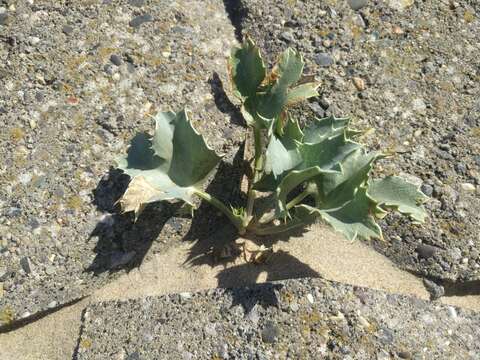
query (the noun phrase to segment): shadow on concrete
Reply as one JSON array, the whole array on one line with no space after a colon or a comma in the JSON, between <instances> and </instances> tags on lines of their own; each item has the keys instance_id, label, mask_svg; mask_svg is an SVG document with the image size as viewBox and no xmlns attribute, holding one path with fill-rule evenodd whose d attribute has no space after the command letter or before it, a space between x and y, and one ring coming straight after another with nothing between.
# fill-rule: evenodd
<instances>
[{"instance_id":1,"label":"shadow on concrete","mask_svg":"<svg viewBox=\"0 0 480 360\"><path fill-rule=\"evenodd\" d=\"M453 296L461 296L476 295L480 295L480 280L476 280L472 281L464 282L448 283L448 282L444 284L445 294L446 297Z\"/></svg>"},{"instance_id":2,"label":"shadow on concrete","mask_svg":"<svg viewBox=\"0 0 480 360\"><path fill-rule=\"evenodd\" d=\"M233 289L228 290L233 299L232 306L241 305L247 317L257 305L264 307L262 308L275 307L279 307L279 300L276 293L284 286L281 284L257 284L253 286Z\"/></svg>"},{"instance_id":3,"label":"shadow on concrete","mask_svg":"<svg viewBox=\"0 0 480 360\"><path fill-rule=\"evenodd\" d=\"M235 36L238 42L242 42L243 38L243 19L248 15L248 9L243 5L241 0L223 0L224 6L230 20L234 28Z\"/></svg>"},{"instance_id":4,"label":"shadow on concrete","mask_svg":"<svg viewBox=\"0 0 480 360\"><path fill-rule=\"evenodd\" d=\"M184 241L194 242L187 259L188 264L193 265L197 265L208 264L213 266L215 263L215 252L219 251L227 245L232 243L237 239L238 235L236 228L222 215L214 208L204 201L195 213L189 231L184 238ZM225 204L229 204L233 207L243 206L246 202L246 195L240 189L243 174L244 162L244 145L242 145L237 152L230 163L226 162L221 162L216 173L214 178L205 191L214 196Z\"/></svg>"},{"instance_id":5,"label":"shadow on concrete","mask_svg":"<svg viewBox=\"0 0 480 360\"><path fill-rule=\"evenodd\" d=\"M98 240L94 250L96 256L86 271L98 275L105 272L115 272L123 269L129 271L134 268L140 266L153 243L158 237L167 221L174 227L178 225L179 219L173 217L182 204L172 204L165 202L148 205L135 223L133 214L120 214L117 202L124 192L128 185L129 177L123 174L120 170L111 168L108 174L103 177L94 191L94 203L100 211L106 212L105 216L96 226L90 235L90 239L94 238Z\"/></svg>"},{"instance_id":6,"label":"shadow on concrete","mask_svg":"<svg viewBox=\"0 0 480 360\"><path fill-rule=\"evenodd\" d=\"M220 78L217 72L214 72L208 82L210 86L212 95L213 95L215 104L219 111L223 113L228 115L232 124L246 128L245 122L239 108L232 103L225 92L222 80Z\"/></svg>"}]
</instances>

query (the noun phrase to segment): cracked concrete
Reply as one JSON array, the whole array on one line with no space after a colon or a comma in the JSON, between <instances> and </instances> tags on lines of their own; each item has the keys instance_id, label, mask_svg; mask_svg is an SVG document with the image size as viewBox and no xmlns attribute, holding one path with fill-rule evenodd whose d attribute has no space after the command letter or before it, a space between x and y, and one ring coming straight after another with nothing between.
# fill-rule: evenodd
<instances>
[{"instance_id":1,"label":"cracked concrete","mask_svg":"<svg viewBox=\"0 0 480 360\"><path fill-rule=\"evenodd\" d=\"M139 8L130 1L91 1L86 5L73 4L62 10L66 3L46 1L16 2L6 1L7 22L0 24L1 57L0 78L4 91L0 91L0 120L8 129L1 138L8 168L0 167L0 206L2 210L0 247L1 265L7 267L7 280L0 283L1 305L13 303L17 317L31 311L33 318L54 302L58 306L87 294L87 298L49 314L13 331L0 334L0 359L70 359L79 340L82 312L87 306L101 301L133 299L220 287L238 287L254 283L307 276L320 276L329 280L425 299L430 296L419 277L401 270L370 246L359 242L349 243L330 230L317 226L304 235L276 245L277 253L267 265L255 266L237 262L210 267L209 263L194 264L190 263L191 244L177 241L187 232L189 222L179 218L165 219L165 226L157 231L154 215L142 226L155 228L152 234L137 235L142 224L136 227L124 220L106 235L102 233L97 248L86 241L95 225L107 223L113 218L110 198L115 189L107 186L102 196L96 198L96 210L90 195L98 179L107 172L108 163L124 145L123 140L139 129L149 127L148 113L158 104L182 105L186 93L202 117L213 121L197 123L216 148L230 153L241 141L242 128L232 120L232 108L225 98L210 94L225 84L224 61L235 37L240 38L243 30L257 31L255 16L263 16L261 3L227 1L219 2L172 2L165 8L145 0ZM445 283L445 295L436 302L480 311L479 283L475 280L463 284ZM104 271L117 255L131 251L139 243L146 248L137 254L145 263L129 272L106 273L93 277L82 271L92 265ZM394 259L396 254L411 262L418 245L408 236L409 244L396 240L381 245L382 251ZM470 259L465 265L455 250L455 265L469 279L467 266L475 266L474 246L468 245ZM336 90L332 96L340 102L345 84L336 75L328 80ZM33 77L31 69L45 53L54 54L50 63L44 63ZM87 36L98 19L107 33ZM257 32L270 50L277 48L265 31ZM442 188L442 200L451 206L455 194ZM471 158L463 177L476 175ZM419 270L436 264L418 257ZM206 9L210 15L207 26L197 15ZM352 14L341 3L337 11L342 16ZM106 254L108 261L92 261L94 250L98 252L95 260ZM249 4L256 11L244 22ZM377 18L373 6L364 16ZM192 47L185 34L198 37ZM167 81L176 76L177 90ZM292 15L281 5L281 16ZM417 101L418 111L430 111ZM209 224L208 233L218 225L218 221ZM110 35L114 36L113 47L107 47ZM432 209L438 211L439 200L434 200ZM67 40L70 36L80 36L78 42ZM296 28L295 23L286 21L284 26ZM72 170L73 163L83 165L76 171ZM109 242L114 246L110 249L102 248ZM175 41L167 43L166 33ZM336 16L336 11L321 15ZM477 26L473 16L470 27ZM208 80L214 71L221 72ZM16 61L21 65L13 72ZM207 217L216 217L212 211Z\"/></svg>"},{"instance_id":2,"label":"cracked concrete","mask_svg":"<svg viewBox=\"0 0 480 360\"><path fill-rule=\"evenodd\" d=\"M276 246L278 257L273 257L268 265L257 266L243 263L239 260L233 263L219 265L212 267L207 264L196 266L188 265L188 255L192 245L186 243L177 247L173 247L163 254L157 255L150 261L93 293L89 298L12 332L0 334L0 358L9 360L20 359L70 359L77 344L81 322L82 311L87 305L101 301L135 299L174 293L190 292L218 287L239 287L255 283L307 276L320 276L326 279L357 286L381 290L396 294L401 294L428 300L429 295L421 280L410 273L400 270L389 260L361 242L350 243L327 228L315 225L312 230L299 237L295 237L286 242L279 242ZM438 300L442 303L480 311L480 296L471 295L462 297L444 297Z\"/></svg>"}]
</instances>

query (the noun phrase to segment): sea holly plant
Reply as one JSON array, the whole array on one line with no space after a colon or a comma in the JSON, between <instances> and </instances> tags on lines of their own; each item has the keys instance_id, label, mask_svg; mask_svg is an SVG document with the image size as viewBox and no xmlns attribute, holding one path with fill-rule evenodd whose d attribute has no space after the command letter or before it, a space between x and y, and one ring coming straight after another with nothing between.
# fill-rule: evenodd
<instances>
[{"instance_id":1,"label":"sea holly plant","mask_svg":"<svg viewBox=\"0 0 480 360\"><path fill-rule=\"evenodd\" d=\"M228 65L233 92L240 104L242 113L254 143L251 150L253 155L245 174L248 178L247 200L243 207L234 208L220 201L203 190L204 184L222 158L209 148L204 139L192 126L186 112L160 112L155 117L155 130L152 137L142 133L133 139L127 154L118 160L118 167L131 177L129 186L119 201L124 212L133 211L137 218L147 204L160 201L179 200L191 207L195 207L194 197L202 199L218 209L231 221L241 235L265 235L281 233L319 221L329 224L348 239L365 238L382 238L382 232L376 221L392 210L406 215L416 222L423 222L427 214L421 204L427 199L416 186L397 176L375 179L370 176L376 161L386 156L381 153L368 151L358 140L359 132L351 129L347 118L312 118L303 129L289 110L292 105L318 95L318 84L310 81L310 77L303 77L304 60L296 50L288 49L281 54L272 69L268 72L257 46L248 37L241 47L233 49Z\"/></svg>"}]
</instances>

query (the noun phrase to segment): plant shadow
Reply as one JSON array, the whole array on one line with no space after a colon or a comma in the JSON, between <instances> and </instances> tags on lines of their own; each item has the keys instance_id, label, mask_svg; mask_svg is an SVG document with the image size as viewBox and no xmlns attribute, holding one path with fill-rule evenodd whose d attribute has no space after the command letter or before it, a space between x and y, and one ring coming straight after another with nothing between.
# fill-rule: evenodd
<instances>
[{"instance_id":1,"label":"plant shadow","mask_svg":"<svg viewBox=\"0 0 480 360\"><path fill-rule=\"evenodd\" d=\"M99 221L90 235L90 239L94 238L98 239L93 251L97 254L86 270L96 275L106 272L115 272L121 270L129 271L141 265L152 244L158 237L167 222L171 222L174 228L179 220L173 216L178 210L181 204L172 204L165 202L148 205L136 222L132 214L121 214L118 210L117 202L128 186L129 178L117 169L111 168L108 173L101 180L93 192L94 198L94 203L100 211L106 212L103 218Z\"/></svg>"},{"instance_id":2,"label":"plant shadow","mask_svg":"<svg viewBox=\"0 0 480 360\"><path fill-rule=\"evenodd\" d=\"M220 213L206 202L202 202L199 208L195 211L195 215L192 220L190 228L183 240L193 242L186 261L190 265L201 265L205 264L214 265L215 252L234 242L238 236L236 228ZM213 179L205 191L224 203L233 207L238 207L244 205L246 201L246 195L240 189L244 171L244 144L242 144L229 163L228 161L221 162Z\"/></svg>"},{"instance_id":3,"label":"plant shadow","mask_svg":"<svg viewBox=\"0 0 480 360\"><path fill-rule=\"evenodd\" d=\"M219 111L223 113L228 115L232 124L244 127L246 127L243 117L238 107L233 104L228 97L224 89L223 83L220 77L217 72L214 72L208 82L210 86L212 95L213 95L215 104Z\"/></svg>"},{"instance_id":4,"label":"plant shadow","mask_svg":"<svg viewBox=\"0 0 480 360\"><path fill-rule=\"evenodd\" d=\"M247 15L247 8L243 5L241 1L237 0L223 0L224 6L230 20L234 28L235 36L238 42L242 42L243 34L243 27L242 23L244 19Z\"/></svg>"}]
</instances>

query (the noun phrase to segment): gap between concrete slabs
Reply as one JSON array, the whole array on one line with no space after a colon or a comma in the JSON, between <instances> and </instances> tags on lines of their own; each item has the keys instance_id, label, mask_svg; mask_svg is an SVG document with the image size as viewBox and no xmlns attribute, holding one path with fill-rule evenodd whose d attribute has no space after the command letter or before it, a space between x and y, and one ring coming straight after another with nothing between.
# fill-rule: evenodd
<instances>
[{"instance_id":1,"label":"gap between concrete slabs","mask_svg":"<svg viewBox=\"0 0 480 360\"><path fill-rule=\"evenodd\" d=\"M301 237L293 237L287 242L279 242L275 247L280 254L289 254L290 263L272 260L270 264L260 266L246 265L239 261L224 266L220 265L213 267L208 265L190 266L186 264L191 244L184 243L180 246L172 248L135 270L121 277L95 292L91 297L13 332L0 335L0 359L63 359L71 357L76 346L80 328L82 311L89 303L112 300L137 298L189 291L193 291L219 287L237 287L250 284L296 277L310 276L316 273L328 280L427 299L430 295L425 289L420 279L409 273L399 269L389 260L361 242L350 243L329 229L321 226L315 226ZM440 302L480 311L480 296L475 296L463 297L442 298Z\"/></svg>"}]
</instances>

